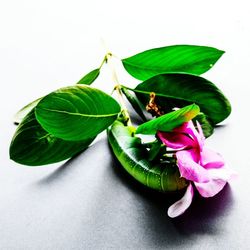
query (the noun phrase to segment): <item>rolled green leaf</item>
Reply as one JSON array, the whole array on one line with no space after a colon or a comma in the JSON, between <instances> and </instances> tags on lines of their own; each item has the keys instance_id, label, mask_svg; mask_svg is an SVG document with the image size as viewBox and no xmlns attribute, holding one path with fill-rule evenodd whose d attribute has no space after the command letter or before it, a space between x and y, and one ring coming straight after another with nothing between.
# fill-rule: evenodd
<instances>
[{"instance_id":1,"label":"rolled green leaf","mask_svg":"<svg viewBox=\"0 0 250 250\"><path fill-rule=\"evenodd\" d=\"M179 73L167 73L169 74L164 74L153 77L139 84L134 90L139 100L145 105L149 102L149 95L152 91L156 94L156 98L155 102L167 113L176 107L180 108L195 102L200 108L201 112L203 112L212 123L214 125L222 121L230 115L231 111L231 106L228 100L218 88L211 82L201 77L195 75Z\"/></svg>"},{"instance_id":2,"label":"rolled green leaf","mask_svg":"<svg viewBox=\"0 0 250 250\"><path fill-rule=\"evenodd\" d=\"M153 76L164 73L175 72L190 73L199 75L209 70L218 60L225 52L212 47L192 45L174 45L165 47L157 48L145 51L130 57L123 59L122 62L125 68L129 74L136 78L140 80L145 80Z\"/></svg>"},{"instance_id":3,"label":"rolled green leaf","mask_svg":"<svg viewBox=\"0 0 250 250\"><path fill-rule=\"evenodd\" d=\"M35 109L36 118L43 128L51 134L58 138L71 141L78 141L93 137L103 131L115 121L120 110L119 104L110 96L100 90L83 85L78 85L76 86L62 88L44 97L38 104Z\"/></svg>"},{"instance_id":4,"label":"rolled green leaf","mask_svg":"<svg viewBox=\"0 0 250 250\"><path fill-rule=\"evenodd\" d=\"M157 118L144 123L137 127L136 132L138 134L156 134L157 131L171 132L173 129L181 125L185 122L187 122L194 118L197 114L199 114L200 110L198 106L194 104L188 106L161 116Z\"/></svg>"},{"instance_id":5,"label":"rolled green leaf","mask_svg":"<svg viewBox=\"0 0 250 250\"><path fill-rule=\"evenodd\" d=\"M11 159L18 163L31 166L37 166L54 163L67 159L82 151L88 147L95 138L89 138L85 140L81 141L76 141L72 142L63 140L55 137L43 129L36 119L34 110L32 110L24 119L19 125L14 135L10 146L9 153Z\"/></svg>"},{"instance_id":6,"label":"rolled green leaf","mask_svg":"<svg viewBox=\"0 0 250 250\"><path fill-rule=\"evenodd\" d=\"M99 68L92 70L92 71L85 75L82 79L77 82L77 84L81 84L90 85L96 80L100 73L100 68Z\"/></svg>"},{"instance_id":7,"label":"rolled green leaf","mask_svg":"<svg viewBox=\"0 0 250 250\"><path fill-rule=\"evenodd\" d=\"M163 192L175 191L183 189L188 185L187 181L183 178L180 175L178 168L175 163L156 163L151 161L151 157L148 151L142 144L140 139L134 136L134 128L129 127L123 125L120 121L115 121L108 129L108 139L113 152L115 156L124 168L131 176L144 185L150 188Z\"/></svg>"}]
</instances>

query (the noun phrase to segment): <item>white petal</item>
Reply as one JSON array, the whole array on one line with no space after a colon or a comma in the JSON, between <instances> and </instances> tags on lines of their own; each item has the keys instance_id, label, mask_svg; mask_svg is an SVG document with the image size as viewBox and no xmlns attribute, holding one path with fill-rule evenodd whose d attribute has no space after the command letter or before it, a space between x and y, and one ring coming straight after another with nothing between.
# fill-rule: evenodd
<instances>
[{"instance_id":1,"label":"white petal","mask_svg":"<svg viewBox=\"0 0 250 250\"><path fill-rule=\"evenodd\" d=\"M192 203L193 193L194 193L193 190L192 184L190 183L183 197L179 200L173 204L168 208L168 216L172 218L176 217L184 213L191 204Z\"/></svg>"}]
</instances>

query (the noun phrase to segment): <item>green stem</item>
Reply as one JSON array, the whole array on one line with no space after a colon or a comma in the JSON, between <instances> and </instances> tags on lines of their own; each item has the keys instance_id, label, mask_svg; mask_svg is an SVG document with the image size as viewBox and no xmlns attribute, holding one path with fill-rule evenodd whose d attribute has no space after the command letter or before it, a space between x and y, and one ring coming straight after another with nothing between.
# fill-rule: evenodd
<instances>
[{"instance_id":1,"label":"green stem","mask_svg":"<svg viewBox=\"0 0 250 250\"><path fill-rule=\"evenodd\" d=\"M114 91L115 89L118 97L119 102L121 106L122 111L121 111L126 123L128 126L132 126L131 120L126 106L123 98L122 89L121 91L122 86L119 82L118 79L113 62L112 53L108 52L105 57L106 59L106 61L110 68L112 75L113 80L115 84Z\"/></svg>"},{"instance_id":2,"label":"green stem","mask_svg":"<svg viewBox=\"0 0 250 250\"><path fill-rule=\"evenodd\" d=\"M105 63L107 63L108 58L108 54L106 54L103 59L99 67L99 71Z\"/></svg>"}]
</instances>

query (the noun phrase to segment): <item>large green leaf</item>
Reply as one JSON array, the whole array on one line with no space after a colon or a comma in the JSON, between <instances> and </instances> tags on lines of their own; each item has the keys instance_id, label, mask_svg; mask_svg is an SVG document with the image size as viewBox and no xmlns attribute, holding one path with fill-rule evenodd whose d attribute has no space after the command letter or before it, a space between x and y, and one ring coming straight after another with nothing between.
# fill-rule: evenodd
<instances>
[{"instance_id":1,"label":"large green leaf","mask_svg":"<svg viewBox=\"0 0 250 250\"><path fill-rule=\"evenodd\" d=\"M94 82L99 75L100 73L100 68L98 68L93 70L87 74L77 82L77 84L81 84L90 85Z\"/></svg>"},{"instance_id":2,"label":"large green leaf","mask_svg":"<svg viewBox=\"0 0 250 250\"><path fill-rule=\"evenodd\" d=\"M96 136L98 134L104 130L113 123L120 111L120 106L113 98L100 90L83 85L79 85L75 86L62 88L44 97L38 104L35 109L36 118L45 130L57 137L66 140L73 141L77 141Z\"/></svg>"},{"instance_id":3,"label":"large green leaf","mask_svg":"<svg viewBox=\"0 0 250 250\"><path fill-rule=\"evenodd\" d=\"M156 134L157 131L171 132L173 129L181 125L185 122L187 122L194 118L197 114L199 114L200 110L198 106L194 104L187 106L175 111L166 114L142 124L136 129L136 133L139 134Z\"/></svg>"},{"instance_id":4,"label":"large green leaf","mask_svg":"<svg viewBox=\"0 0 250 250\"><path fill-rule=\"evenodd\" d=\"M201 77L195 75L178 73L167 73L169 74L164 74L153 77L139 84L134 90L139 100L146 105L149 100L149 96L150 92L155 92L156 96L155 102L164 110L162 111L168 112L172 110L172 108L176 107L180 108L189 104L195 103L199 106L201 110L214 125L222 121L230 115L231 109L230 103L220 90L211 82Z\"/></svg>"},{"instance_id":5,"label":"large green leaf","mask_svg":"<svg viewBox=\"0 0 250 250\"><path fill-rule=\"evenodd\" d=\"M72 142L63 140L57 138L45 131L37 121L35 115L34 110L32 110L24 119L19 125L13 138L9 150L10 158L15 161L21 164L32 166L36 166L54 163L64 160L73 156L79 152L87 148L94 138L89 138L85 140L81 141L76 141Z\"/></svg>"},{"instance_id":6,"label":"large green leaf","mask_svg":"<svg viewBox=\"0 0 250 250\"><path fill-rule=\"evenodd\" d=\"M122 60L124 66L128 73L140 80L145 80L153 76L164 73L175 72L182 72L195 74L199 75L209 70L217 61L221 57L224 52L215 48L205 46L187 45L176 45L158 48L145 51L130 57Z\"/></svg>"}]
</instances>

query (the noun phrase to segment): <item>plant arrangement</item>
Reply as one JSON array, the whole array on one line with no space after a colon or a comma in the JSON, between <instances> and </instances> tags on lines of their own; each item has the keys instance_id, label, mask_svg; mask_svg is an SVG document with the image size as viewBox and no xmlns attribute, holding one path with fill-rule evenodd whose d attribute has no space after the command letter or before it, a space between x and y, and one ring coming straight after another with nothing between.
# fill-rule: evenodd
<instances>
[{"instance_id":1,"label":"plant arrangement","mask_svg":"<svg viewBox=\"0 0 250 250\"><path fill-rule=\"evenodd\" d=\"M87 148L103 130L107 130L107 138L115 157L131 176L148 187L163 192L184 191L184 196L169 207L168 212L169 217L176 217L182 214L190 206L194 192L198 192L202 197L212 197L222 190L226 183L236 175L233 171L227 168L221 155L205 147L205 138L212 136L215 126L230 115L231 105L220 89L214 84L200 75L211 69L224 52L212 47L192 45L175 45L151 49L121 60L125 70L132 76L142 82L132 88L121 84L118 80L113 62L114 56L109 51L104 57L100 66L86 75L75 85L61 88L32 102L20 110L15 117L15 122L19 124L11 142L9 153L11 159L18 163L30 166L39 166L59 162L72 157ZM114 81L114 90L117 94L117 99L99 89L90 86L101 74L102 67L106 63L110 66ZM125 97L143 122L137 126L134 125L124 101ZM151 135L150 140L145 141L142 135Z\"/></svg>"}]
</instances>

